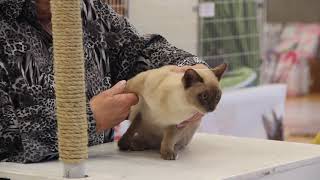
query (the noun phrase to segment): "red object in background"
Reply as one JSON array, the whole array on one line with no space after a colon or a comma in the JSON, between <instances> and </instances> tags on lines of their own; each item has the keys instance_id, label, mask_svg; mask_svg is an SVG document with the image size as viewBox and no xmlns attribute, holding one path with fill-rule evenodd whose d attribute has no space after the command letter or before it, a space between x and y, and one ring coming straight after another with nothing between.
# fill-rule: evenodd
<instances>
[{"instance_id":1,"label":"red object in background","mask_svg":"<svg viewBox=\"0 0 320 180\"><path fill-rule=\"evenodd\" d=\"M282 72L280 72L281 74L277 82L287 82L289 78L289 75L295 65L299 63L299 59L298 61L296 52L292 51L288 51L290 52L281 55L279 61L280 61L279 63L283 64L283 69L279 70Z\"/></svg>"},{"instance_id":2,"label":"red object in background","mask_svg":"<svg viewBox=\"0 0 320 180\"><path fill-rule=\"evenodd\" d=\"M280 54L278 65L276 70L275 75L273 79L273 83L286 83L288 80L289 74L293 67L295 65L299 63L296 52L292 51L288 51L290 52Z\"/></svg>"}]
</instances>

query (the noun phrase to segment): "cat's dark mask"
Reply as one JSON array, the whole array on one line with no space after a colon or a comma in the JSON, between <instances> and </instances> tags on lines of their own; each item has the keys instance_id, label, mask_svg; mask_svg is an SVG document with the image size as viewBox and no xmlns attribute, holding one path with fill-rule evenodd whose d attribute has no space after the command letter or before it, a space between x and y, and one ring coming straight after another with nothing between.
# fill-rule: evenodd
<instances>
[{"instance_id":1,"label":"cat's dark mask","mask_svg":"<svg viewBox=\"0 0 320 180\"><path fill-rule=\"evenodd\" d=\"M187 97L188 101L194 105L197 109L203 113L211 112L214 111L217 105L221 98L221 91L219 87L219 82L223 75L227 67L227 64L222 64L211 70L201 70L187 69L183 77L182 81Z\"/></svg>"}]
</instances>

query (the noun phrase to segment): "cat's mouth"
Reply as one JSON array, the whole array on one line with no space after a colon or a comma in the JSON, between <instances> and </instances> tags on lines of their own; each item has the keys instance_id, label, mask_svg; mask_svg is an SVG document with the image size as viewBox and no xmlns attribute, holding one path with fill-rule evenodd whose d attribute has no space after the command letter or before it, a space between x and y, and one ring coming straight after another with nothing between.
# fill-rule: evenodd
<instances>
[{"instance_id":1,"label":"cat's mouth","mask_svg":"<svg viewBox=\"0 0 320 180\"><path fill-rule=\"evenodd\" d=\"M202 97L204 98L199 97L198 100L198 104L199 102L198 107L199 111L202 111L202 113L209 113L215 111L218 104L220 100L220 96L218 95L208 98L207 96L206 98Z\"/></svg>"},{"instance_id":2,"label":"cat's mouth","mask_svg":"<svg viewBox=\"0 0 320 180\"><path fill-rule=\"evenodd\" d=\"M198 108L199 113L204 114L210 113L215 111L216 109L216 105L214 106L209 106L203 107L203 106L200 108Z\"/></svg>"},{"instance_id":3,"label":"cat's mouth","mask_svg":"<svg viewBox=\"0 0 320 180\"><path fill-rule=\"evenodd\" d=\"M216 106L211 106L213 107L210 107L207 109L207 113L212 112L215 110L216 110Z\"/></svg>"}]
</instances>

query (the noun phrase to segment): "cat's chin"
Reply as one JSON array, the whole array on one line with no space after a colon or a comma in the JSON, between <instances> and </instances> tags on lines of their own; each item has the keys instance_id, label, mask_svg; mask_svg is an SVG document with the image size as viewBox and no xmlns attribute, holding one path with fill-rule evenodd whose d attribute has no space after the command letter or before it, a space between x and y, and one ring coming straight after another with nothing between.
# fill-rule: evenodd
<instances>
[{"instance_id":1,"label":"cat's chin","mask_svg":"<svg viewBox=\"0 0 320 180\"><path fill-rule=\"evenodd\" d=\"M211 113L206 110L202 109L198 109L194 112L197 113L203 116L204 115L208 113ZM213 111L212 110L212 112L213 112Z\"/></svg>"},{"instance_id":2,"label":"cat's chin","mask_svg":"<svg viewBox=\"0 0 320 180\"><path fill-rule=\"evenodd\" d=\"M193 112L195 113L199 113L203 115L213 112L216 110L216 106L210 109L207 109L203 107L196 106L192 107L194 108Z\"/></svg>"},{"instance_id":3,"label":"cat's chin","mask_svg":"<svg viewBox=\"0 0 320 180\"><path fill-rule=\"evenodd\" d=\"M204 113L203 111L203 114L211 113L215 111L216 110L216 106L212 107L214 108L206 109Z\"/></svg>"}]
</instances>

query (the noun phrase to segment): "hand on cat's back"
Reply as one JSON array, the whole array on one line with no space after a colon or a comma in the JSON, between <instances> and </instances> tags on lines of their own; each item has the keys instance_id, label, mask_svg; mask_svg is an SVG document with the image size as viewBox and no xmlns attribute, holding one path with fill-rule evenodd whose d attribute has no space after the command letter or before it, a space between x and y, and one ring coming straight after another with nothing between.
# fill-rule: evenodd
<instances>
[{"instance_id":1,"label":"hand on cat's back","mask_svg":"<svg viewBox=\"0 0 320 180\"><path fill-rule=\"evenodd\" d=\"M115 126L119 124L123 121L128 117L130 111L130 107L138 103L138 98L135 94L131 93L124 93L126 85L126 81L120 81L110 89L104 91L94 97L90 100L90 104L94 117L96 121L96 127L97 131L103 131L107 129L113 128Z\"/></svg>"}]
</instances>

